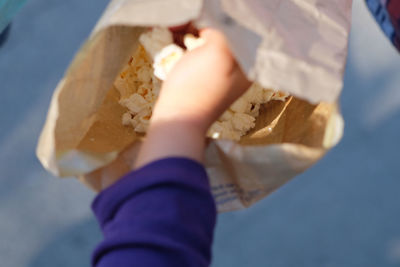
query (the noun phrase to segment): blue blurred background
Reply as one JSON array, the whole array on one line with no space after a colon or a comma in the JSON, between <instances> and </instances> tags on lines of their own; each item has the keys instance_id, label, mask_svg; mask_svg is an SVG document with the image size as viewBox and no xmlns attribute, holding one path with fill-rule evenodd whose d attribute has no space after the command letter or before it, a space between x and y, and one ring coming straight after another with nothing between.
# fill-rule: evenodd
<instances>
[{"instance_id":1,"label":"blue blurred background","mask_svg":"<svg viewBox=\"0 0 400 267\"><path fill-rule=\"evenodd\" d=\"M27 0L0 0L0 32L2 32L6 27L8 25L12 18L15 14L26 1Z\"/></svg>"},{"instance_id":2,"label":"blue blurred background","mask_svg":"<svg viewBox=\"0 0 400 267\"><path fill-rule=\"evenodd\" d=\"M341 103L346 125L344 139L321 162L267 198L247 210L219 215L216 233L213 267L260 266L341 266L400 266L400 167L398 154L400 130L400 57L381 32L361 0L354 0L353 21L349 55ZM0 100L0 265L10 267L89 266L90 253L102 236L90 210L90 204L94 194L73 179L57 179L45 172L34 155L37 139L44 121L52 92L75 53L88 35L107 4L108 0L34 0L27 3L14 18L8 41L0 48L0 86L2 94Z\"/></svg>"}]
</instances>

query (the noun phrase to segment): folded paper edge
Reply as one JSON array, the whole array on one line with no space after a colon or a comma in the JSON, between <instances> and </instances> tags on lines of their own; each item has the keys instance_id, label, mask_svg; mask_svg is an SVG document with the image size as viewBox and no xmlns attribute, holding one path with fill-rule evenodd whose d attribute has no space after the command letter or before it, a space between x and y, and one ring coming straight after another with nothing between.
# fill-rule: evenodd
<instances>
[{"instance_id":1,"label":"folded paper edge","mask_svg":"<svg viewBox=\"0 0 400 267\"><path fill-rule=\"evenodd\" d=\"M41 132L36 150L36 154L43 167L54 175L59 176L60 173L58 168L57 163L55 152L55 135L54 135L58 114L58 98L61 91L65 82L64 77L58 84L50 102L50 106L42 132Z\"/></svg>"},{"instance_id":2,"label":"folded paper edge","mask_svg":"<svg viewBox=\"0 0 400 267\"><path fill-rule=\"evenodd\" d=\"M272 185L268 184L263 187L261 182L257 184L259 187L256 194L250 192L250 197L249 195L249 191L243 190L243 177L229 177L234 181L239 189L237 194L231 197L228 201L220 203L216 198L218 212L221 213L237 210L249 207L270 194L291 180L296 176L302 173L314 164L326 154L327 150L322 148L312 148L296 144L285 143L285 144L268 145L268 152L264 150L264 154L273 153L278 159L285 159L285 164L292 167L291 168L289 173L278 173L277 180L273 181ZM249 153L254 153L251 151L243 151L240 149L235 149L230 142L219 142L215 144L219 150L223 151L224 155L229 162L228 165L234 165L234 161L239 161ZM256 181L262 181L265 179L263 173L255 173L256 177L252 176L253 183ZM264 162L261 161L257 162L244 162L247 164L257 167L264 166ZM229 176L229 173L223 174ZM270 177L270 179L274 179L274 177ZM208 171L209 166L206 167Z\"/></svg>"}]
</instances>

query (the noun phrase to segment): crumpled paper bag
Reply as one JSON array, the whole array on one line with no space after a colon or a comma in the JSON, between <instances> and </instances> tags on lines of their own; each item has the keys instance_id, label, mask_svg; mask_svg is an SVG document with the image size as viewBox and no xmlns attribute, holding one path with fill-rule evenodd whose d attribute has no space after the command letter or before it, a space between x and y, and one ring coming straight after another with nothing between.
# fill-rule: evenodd
<instances>
[{"instance_id":1,"label":"crumpled paper bag","mask_svg":"<svg viewBox=\"0 0 400 267\"><path fill-rule=\"evenodd\" d=\"M131 170L143 137L135 134L131 128L122 126L121 117L125 110L118 104L119 94L113 86L114 80L138 45L138 37L149 26L173 26L192 21L200 27L211 26L219 29L226 34L232 50L249 79L256 81L265 87L290 92L293 96L285 102L272 101L264 106L254 128L239 142L224 140L210 140L206 150L205 166L209 175L213 194L220 212L228 211L246 207L261 199L316 162L342 138L343 121L336 103L342 87L343 73L346 59L351 10L351 0L324 1L320 0L193 0L189 1L181 0L114 0L109 5L89 38L80 50L54 92L45 125L38 144L37 154L44 167L54 174L60 176L76 176L84 183L97 191Z\"/></svg>"}]
</instances>

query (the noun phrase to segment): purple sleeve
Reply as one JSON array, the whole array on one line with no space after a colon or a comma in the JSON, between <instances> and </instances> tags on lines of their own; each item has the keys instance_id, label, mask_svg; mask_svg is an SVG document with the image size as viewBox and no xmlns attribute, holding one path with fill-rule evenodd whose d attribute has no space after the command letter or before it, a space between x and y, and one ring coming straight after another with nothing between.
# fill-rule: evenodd
<instances>
[{"instance_id":1,"label":"purple sleeve","mask_svg":"<svg viewBox=\"0 0 400 267\"><path fill-rule=\"evenodd\" d=\"M182 158L168 158L153 162L127 175L109 188L99 194L93 203L92 208L99 222L105 238L94 251L91 264L98 267L125 266L209 266L211 259L211 247L216 218L216 210L214 201L210 191L207 175L204 168L197 162Z\"/></svg>"}]
</instances>

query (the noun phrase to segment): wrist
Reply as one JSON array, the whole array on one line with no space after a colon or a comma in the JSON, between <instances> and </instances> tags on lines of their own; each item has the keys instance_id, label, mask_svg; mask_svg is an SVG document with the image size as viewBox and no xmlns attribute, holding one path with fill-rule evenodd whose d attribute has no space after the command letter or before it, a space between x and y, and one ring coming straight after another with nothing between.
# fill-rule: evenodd
<instances>
[{"instance_id":1,"label":"wrist","mask_svg":"<svg viewBox=\"0 0 400 267\"><path fill-rule=\"evenodd\" d=\"M153 112L151 120L151 125L162 124L166 122L172 122L176 127L191 131L200 134L204 137L212 123L208 118L209 116L204 112L200 110L195 110L190 107L186 107L175 105L171 106L171 107L163 105L158 105Z\"/></svg>"},{"instance_id":2,"label":"wrist","mask_svg":"<svg viewBox=\"0 0 400 267\"><path fill-rule=\"evenodd\" d=\"M203 157L205 145L205 132L202 127L192 120L185 120L185 118L181 118L177 119L170 116L154 116L151 120L147 135L139 154L138 160L134 166L137 168L156 160L169 157L183 157L192 159L199 162L203 162Z\"/></svg>"}]
</instances>

